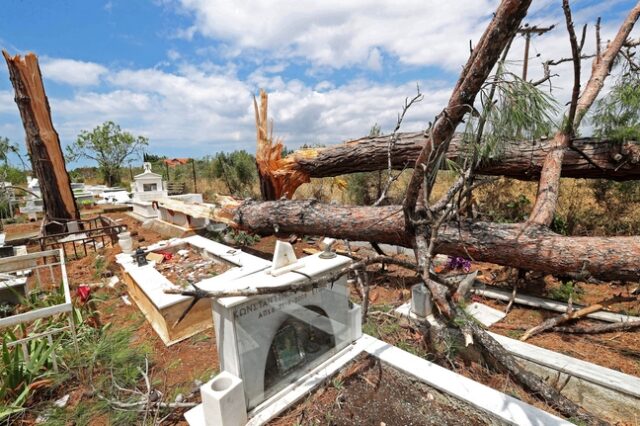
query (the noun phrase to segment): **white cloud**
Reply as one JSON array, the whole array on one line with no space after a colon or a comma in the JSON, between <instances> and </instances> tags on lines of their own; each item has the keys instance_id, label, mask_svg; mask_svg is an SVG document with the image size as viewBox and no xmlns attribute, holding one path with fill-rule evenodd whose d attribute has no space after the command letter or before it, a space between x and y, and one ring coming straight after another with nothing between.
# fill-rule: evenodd
<instances>
[{"instance_id":1,"label":"white cloud","mask_svg":"<svg viewBox=\"0 0 640 426\"><path fill-rule=\"evenodd\" d=\"M169 49L167 52L167 56L170 60L175 61L181 58L181 53L174 49Z\"/></svg>"},{"instance_id":2,"label":"white cloud","mask_svg":"<svg viewBox=\"0 0 640 426\"><path fill-rule=\"evenodd\" d=\"M117 121L124 129L149 137L152 151L177 155L185 150L203 155L223 150L244 149L253 151L255 136L252 96L262 86L268 91L270 98L270 113L275 123L275 134L283 137L287 146L296 147L304 143L330 144L365 135L374 123L379 123L387 132L392 128L405 98L415 93L415 83L381 84L366 80L358 80L340 85L323 81L314 88L297 79L285 80L281 76L258 73L244 80L222 68L211 68L185 64L176 73L154 69L125 69L110 72L102 78L106 85L99 91L78 90L68 97L50 99L55 126L65 144L73 141L81 130L89 130L107 120ZM451 88L443 84L422 82L421 86L426 100L411 110L407 116L403 130L422 129L446 102ZM0 92L0 100L10 95Z\"/></svg>"},{"instance_id":3,"label":"white cloud","mask_svg":"<svg viewBox=\"0 0 640 426\"><path fill-rule=\"evenodd\" d=\"M44 78L73 86L90 86L99 84L101 76L108 72L107 68L101 65L91 62L87 62L70 59L48 58L42 58L41 63L42 72Z\"/></svg>"},{"instance_id":4,"label":"white cloud","mask_svg":"<svg viewBox=\"0 0 640 426\"><path fill-rule=\"evenodd\" d=\"M359 1L328 0L316 2L292 0L259 1L197 0L179 0L182 7L193 14L195 23L183 32L191 37L197 32L207 37L224 40L232 46L228 53L238 55L246 50L257 49L275 52L277 57L289 57L293 55L305 58L317 65L338 68L355 65L365 66L371 62L372 49L379 48L398 58L402 64L442 66L456 70L468 55L468 41L478 39L498 4L497 0L451 1L429 0L405 0L394 2L379 0L365 2Z\"/></svg>"},{"instance_id":5,"label":"white cloud","mask_svg":"<svg viewBox=\"0 0 640 426\"><path fill-rule=\"evenodd\" d=\"M14 101L14 97L13 92L9 91L0 90L0 114L10 112L17 111L17 106Z\"/></svg>"},{"instance_id":6,"label":"white cloud","mask_svg":"<svg viewBox=\"0 0 640 426\"><path fill-rule=\"evenodd\" d=\"M369 55L367 61L367 67L372 70L375 71L380 71L382 68L382 63L383 61L382 56L379 49L377 48L373 48L369 53Z\"/></svg>"},{"instance_id":7,"label":"white cloud","mask_svg":"<svg viewBox=\"0 0 640 426\"><path fill-rule=\"evenodd\" d=\"M274 120L276 132L290 148L305 143L329 144L365 135L376 122L387 132L392 129L405 98L415 95L415 81L377 82L379 74L366 72L394 68L399 71L425 65L439 68L450 82L418 81L425 98L408 112L402 131L423 129L447 103L455 76L468 57L469 39L477 41L498 1L482 0L464 2L404 1L393 4L379 0L367 4L330 0L314 3L280 0L266 5L261 2L182 0L182 5L194 14L195 22L190 32L216 38L215 56L228 55L226 64L189 62L189 55L166 50L167 57L173 61L171 67L110 69L99 64L74 60L45 58L42 62L45 78L75 86L65 94L50 98L54 123L64 143L72 141L82 129L90 129L107 120L114 120L127 130L150 137L151 151L177 156L187 150L199 156L223 150L246 149L253 151L255 136L252 97L263 86L270 94L270 115ZM555 31L532 41L529 77L535 79L541 75L540 63L546 59L567 56L570 48L557 0L534 1L536 15L529 22L541 25L558 24ZM566 63L553 70L561 75L554 80L554 92L563 106L571 91L571 63ZM15 133L21 126L11 90L0 90L0 116L11 117ZM513 72L520 74L523 48L522 37L514 42L510 57ZM609 39L617 28L618 22L603 22L603 40ZM355 66L359 75L373 75L372 79L356 78L349 70L342 74L336 68ZM593 37L590 33L585 51L593 51ZM584 82L590 70L590 60L583 65ZM296 66L307 65L312 66L301 72ZM299 79L291 76L303 72ZM242 54L242 61L233 57Z\"/></svg>"}]
</instances>

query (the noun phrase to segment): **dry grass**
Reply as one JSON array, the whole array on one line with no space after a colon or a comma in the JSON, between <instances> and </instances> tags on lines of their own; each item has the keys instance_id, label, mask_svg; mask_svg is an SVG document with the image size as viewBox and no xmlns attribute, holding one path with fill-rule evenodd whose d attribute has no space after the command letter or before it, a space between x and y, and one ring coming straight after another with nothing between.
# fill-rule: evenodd
<instances>
[{"instance_id":1,"label":"dry grass","mask_svg":"<svg viewBox=\"0 0 640 426\"><path fill-rule=\"evenodd\" d=\"M640 199L636 202L616 197L621 192L609 191L603 203L595 197L594 181L581 179L561 179L559 202L553 227L556 232L573 235L640 235ZM478 188L473 194L477 209L483 219L502 222L516 222L526 219L533 205L537 188L537 182L526 182L505 178L501 178L494 182ZM347 205L353 204L349 191L350 181L346 175L332 178L312 179L310 183L300 185L293 198L298 200L313 198L323 202L334 202ZM229 191L223 180L203 177L198 177L197 190L203 194L205 201L213 200L215 194L229 195ZM401 201L412 171L406 169L392 186L388 194L391 202L397 203ZM439 175L433 190L432 199L439 199L457 177L453 172L442 171ZM189 175L184 177L188 191L193 191L193 182ZM252 197L259 197L259 186L256 181L251 189ZM372 178L369 183L371 193L375 193Z\"/></svg>"}]
</instances>

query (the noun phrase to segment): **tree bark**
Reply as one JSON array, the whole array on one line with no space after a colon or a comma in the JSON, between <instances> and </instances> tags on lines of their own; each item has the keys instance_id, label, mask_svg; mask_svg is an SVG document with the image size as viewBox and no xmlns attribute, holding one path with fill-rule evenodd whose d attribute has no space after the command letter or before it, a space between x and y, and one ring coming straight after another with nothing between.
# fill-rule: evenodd
<instances>
[{"instance_id":1,"label":"tree bark","mask_svg":"<svg viewBox=\"0 0 640 426\"><path fill-rule=\"evenodd\" d=\"M44 88L37 57L31 53L22 58L18 55L12 57L4 50L3 55L9 69L10 78L15 90L15 100L18 106L26 134L26 141L34 172L39 181L45 213L45 222L76 220L80 218L79 213L72 189L58 135L53 126L49 104Z\"/></svg>"},{"instance_id":2,"label":"tree bark","mask_svg":"<svg viewBox=\"0 0 640 426\"><path fill-rule=\"evenodd\" d=\"M637 281L640 276L640 268L637 262L640 255L640 237L575 237L558 235L543 227L482 222L465 221L460 223L451 223L441 227L436 244L436 252L454 256L463 256L474 260L512 266L554 274L588 274L602 279ZM319 203L315 201L295 201L282 200L267 202L246 201L233 207L234 225L239 228L262 234L270 234L277 232L327 236L355 241L371 241L412 247L412 235L407 232L401 206L367 207L349 207Z\"/></svg>"},{"instance_id":3,"label":"tree bark","mask_svg":"<svg viewBox=\"0 0 640 426\"><path fill-rule=\"evenodd\" d=\"M389 135L373 137L365 137L324 148L303 149L282 158L274 165L271 171L274 175L283 178L288 176L299 185L313 178L333 177L345 174L383 170L387 168ZM562 176L572 178L608 179L617 181L640 180L640 142L618 142L585 137L572 139L573 148L566 152L562 165ZM546 154L551 150L552 139L529 141L506 141L500 153L488 159L475 170L476 174L508 177L521 180L531 181L538 180ZM425 140L424 132L399 133L398 140L391 150L392 168L400 171L413 165ZM459 161L466 155L461 134L456 134L451 141L447 155L448 160Z\"/></svg>"},{"instance_id":4,"label":"tree bark","mask_svg":"<svg viewBox=\"0 0 640 426\"><path fill-rule=\"evenodd\" d=\"M407 188L403 205L406 217L413 219L417 218L419 209L417 203L423 183L424 177L427 172L439 166L441 152L446 154L451 139L456 129L466 114L472 112L475 98L498 60L500 55L513 38L530 5L531 0L502 0L492 20L473 50L469 59L463 69L459 79L445 108L437 117L417 158L410 181ZM427 183L424 189L426 193L425 198L428 199L432 184ZM413 222L408 221L407 225L409 229L413 229Z\"/></svg>"},{"instance_id":5,"label":"tree bark","mask_svg":"<svg viewBox=\"0 0 640 426\"><path fill-rule=\"evenodd\" d=\"M628 322L623 322L601 325L576 326L572 327L554 327L552 331L564 333L591 334L615 332L630 331L640 328L640 321L630 321Z\"/></svg>"},{"instance_id":6,"label":"tree bark","mask_svg":"<svg viewBox=\"0 0 640 426\"><path fill-rule=\"evenodd\" d=\"M640 268L636 260L640 257L640 237L578 237L558 235L544 227L467 221L449 223L441 228L436 244L436 252L453 256L462 256L476 260L549 273L566 275L572 273L584 276L590 275L607 280L637 281L640 276ZM406 229L402 206L358 207L325 204L312 200L299 201L283 200L265 202L253 201L242 201L220 196L216 201L216 205L195 205L168 199L158 200L157 204L192 216L225 223L232 227L264 235L270 235L277 232L304 235L317 235L357 241L366 241L399 245L413 248L414 238Z\"/></svg>"},{"instance_id":7,"label":"tree bark","mask_svg":"<svg viewBox=\"0 0 640 426\"><path fill-rule=\"evenodd\" d=\"M521 366L502 346L481 327L475 321L469 321L468 326L472 331L474 339L477 339L490 355L494 357L500 364L505 369L516 377L528 389L535 393L544 401L568 417L583 420L589 424L608 424L595 418L568 399L553 387L548 385L536 375L525 370Z\"/></svg>"},{"instance_id":8,"label":"tree bark","mask_svg":"<svg viewBox=\"0 0 640 426\"><path fill-rule=\"evenodd\" d=\"M537 326L528 329L520 339L521 341L525 341L530 337L559 326L567 322L576 320L585 317L590 314L600 311L606 307L617 303L637 301L637 297L626 297L619 295L614 297L580 309L574 311L569 309L566 313L546 320Z\"/></svg>"},{"instance_id":9,"label":"tree bark","mask_svg":"<svg viewBox=\"0 0 640 426\"><path fill-rule=\"evenodd\" d=\"M538 189L538 193L528 223L549 226L552 222L557 204L561 173L564 156L570 145L572 136L600 92L616 58L640 14L640 2L632 9L614 39L600 56L594 60L591 76L581 96L579 96L580 84L581 47L579 47L574 31L568 0L564 0L563 5L572 47L572 54L574 65L574 84L571 104L563 127L554 138L551 151L547 155L542 168Z\"/></svg>"},{"instance_id":10,"label":"tree bark","mask_svg":"<svg viewBox=\"0 0 640 426\"><path fill-rule=\"evenodd\" d=\"M604 81L611 71L616 57L629 36L636 22L640 16L640 2L637 2L635 6L630 11L615 37L609 44L603 53L595 58L592 65L592 73L588 82L577 104L577 125L581 121L584 116L595 100L604 85Z\"/></svg>"}]
</instances>

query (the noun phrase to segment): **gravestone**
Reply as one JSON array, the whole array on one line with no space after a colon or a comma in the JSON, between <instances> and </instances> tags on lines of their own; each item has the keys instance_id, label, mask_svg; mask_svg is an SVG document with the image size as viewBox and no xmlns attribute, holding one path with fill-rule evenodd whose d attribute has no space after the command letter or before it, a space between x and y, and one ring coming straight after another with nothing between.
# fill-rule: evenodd
<instances>
[{"instance_id":1,"label":"gravestone","mask_svg":"<svg viewBox=\"0 0 640 426\"><path fill-rule=\"evenodd\" d=\"M152 204L153 200L165 197L168 195L163 185L162 176L151 171L151 163L145 162L143 165L144 172L134 177L134 181L132 185L133 197L132 196L133 213L143 219L153 219L157 217L157 213Z\"/></svg>"},{"instance_id":2,"label":"gravestone","mask_svg":"<svg viewBox=\"0 0 640 426\"><path fill-rule=\"evenodd\" d=\"M361 336L360 307L349 302L346 275L333 282L328 281L312 290L250 297L238 297L219 299L213 302L214 318L221 371L229 372L242 380L247 409L250 410L311 371ZM325 277L348 265L351 259L341 256L326 259L317 254L301 259L283 263L274 258L273 265L280 265L286 272L280 273L276 270L265 270L228 284L221 288L227 290L260 287L278 287ZM275 250L286 253L290 259L291 252L287 250Z\"/></svg>"}]
</instances>

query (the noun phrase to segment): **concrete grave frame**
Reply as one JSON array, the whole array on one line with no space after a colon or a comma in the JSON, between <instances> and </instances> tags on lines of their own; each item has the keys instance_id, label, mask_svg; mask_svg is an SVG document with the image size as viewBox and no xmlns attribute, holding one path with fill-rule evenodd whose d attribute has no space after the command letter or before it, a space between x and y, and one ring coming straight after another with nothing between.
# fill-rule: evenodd
<instances>
[{"instance_id":1,"label":"concrete grave frame","mask_svg":"<svg viewBox=\"0 0 640 426\"><path fill-rule=\"evenodd\" d=\"M161 234L173 237L180 237L194 234L202 230L206 227L208 220L203 218L194 217L182 212L173 210L165 206L166 200L176 200L191 205L203 205L203 198L202 194L189 193L160 198L155 200L154 206L157 210L157 217L151 225L151 228Z\"/></svg>"},{"instance_id":2,"label":"concrete grave frame","mask_svg":"<svg viewBox=\"0 0 640 426\"><path fill-rule=\"evenodd\" d=\"M377 358L382 362L413 378L476 408L481 409L496 418L510 424L522 426L548 426L571 425L573 424L510 396L439 366L431 362L390 345L371 336L364 334L356 341L294 383L281 390L248 413L248 420L245 424L243 417L224 424L235 425L262 426L304 398L338 372L359 355L365 353ZM192 426L210 426L205 417L205 407L201 404L185 413L186 420Z\"/></svg>"},{"instance_id":3,"label":"concrete grave frame","mask_svg":"<svg viewBox=\"0 0 640 426\"><path fill-rule=\"evenodd\" d=\"M130 295L167 347L213 326L211 307L211 302L207 299L200 300L176 327L176 322L191 302L191 297L163 293L165 289L176 287L155 268L155 263L151 262L139 268L131 255L122 253L116 256L116 260L124 270L123 279ZM147 252L156 251L183 246L206 253L219 261L228 263L235 266L219 275L205 279L195 284L204 290L218 290L223 284L268 268L271 262L197 235L184 238L178 238L148 246Z\"/></svg>"},{"instance_id":4,"label":"concrete grave frame","mask_svg":"<svg viewBox=\"0 0 640 426\"><path fill-rule=\"evenodd\" d=\"M562 389L562 393L572 400L579 401L590 409L594 414L606 418L614 412L619 416L630 419L639 418L640 396L640 378L623 373L514 339L493 332L489 332L504 348L518 359L524 368L536 374L565 384ZM499 321L506 316L503 312L476 302L467 306L466 311L484 325L488 327ZM410 302L402 305L395 310L398 315L410 318L416 318L411 309ZM428 316L426 320L433 321L433 317Z\"/></svg>"},{"instance_id":5,"label":"concrete grave frame","mask_svg":"<svg viewBox=\"0 0 640 426\"><path fill-rule=\"evenodd\" d=\"M300 400L362 353L368 353L400 371L510 424L527 425L562 425L570 423L499 392L367 335L362 335L360 308L348 301L348 289L345 276L335 282L326 284L345 296L345 304L341 309L332 298L319 299L315 289L304 292L218 299L213 302L217 346L221 373L201 387L203 403L184 414L191 426L241 426L245 424L255 426L264 424ZM286 321L287 315L304 316L305 308L321 305L326 316L307 315L306 323L322 328L323 324L338 333L344 324L344 339L318 363L298 368L300 373L271 392L266 392L263 380L266 376L267 358L277 332ZM224 290L234 290L251 288L284 287L294 283L325 276L346 266L351 260L340 256L323 256L327 252L284 263L279 270L263 271L225 285Z\"/></svg>"}]
</instances>

